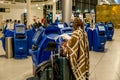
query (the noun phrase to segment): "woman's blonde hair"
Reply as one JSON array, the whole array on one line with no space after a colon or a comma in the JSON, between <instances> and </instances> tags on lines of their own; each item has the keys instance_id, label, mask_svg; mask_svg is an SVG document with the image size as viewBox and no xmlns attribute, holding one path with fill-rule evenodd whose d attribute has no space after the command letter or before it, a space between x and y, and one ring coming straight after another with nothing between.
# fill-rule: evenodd
<instances>
[{"instance_id":1,"label":"woman's blonde hair","mask_svg":"<svg viewBox=\"0 0 120 80\"><path fill-rule=\"evenodd\" d=\"M76 30L80 28L83 30L84 30L84 26L82 20L78 18L76 18L75 17L74 22L73 28Z\"/></svg>"}]
</instances>

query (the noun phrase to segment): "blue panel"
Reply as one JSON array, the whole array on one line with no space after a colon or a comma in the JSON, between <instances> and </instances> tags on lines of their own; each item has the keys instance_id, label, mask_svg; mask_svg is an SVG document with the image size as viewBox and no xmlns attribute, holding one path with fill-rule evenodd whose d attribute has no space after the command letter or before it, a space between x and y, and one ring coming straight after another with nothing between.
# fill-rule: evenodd
<instances>
[{"instance_id":1,"label":"blue panel","mask_svg":"<svg viewBox=\"0 0 120 80\"><path fill-rule=\"evenodd\" d=\"M61 32L60 28L51 26L50 26L45 29L45 33L46 35L49 34L59 34L60 36Z\"/></svg>"},{"instance_id":2,"label":"blue panel","mask_svg":"<svg viewBox=\"0 0 120 80\"><path fill-rule=\"evenodd\" d=\"M105 28L106 26L106 31L107 39L108 41L112 41L112 40L114 33L114 26L112 22L107 22Z\"/></svg>"},{"instance_id":3,"label":"blue panel","mask_svg":"<svg viewBox=\"0 0 120 80\"><path fill-rule=\"evenodd\" d=\"M99 52L104 51L105 50L106 38L107 40L106 36L106 32L105 25L104 24L100 22L101 23L96 24L95 27L94 31L93 32L93 50Z\"/></svg>"},{"instance_id":4,"label":"blue panel","mask_svg":"<svg viewBox=\"0 0 120 80\"><path fill-rule=\"evenodd\" d=\"M15 25L15 29L14 38L14 58L26 58L28 54L28 49L27 44L28 46L27 41L27 34L25 30L25 25L21 25L23 24L19 25Z\"/></svg>"}]
</instances>

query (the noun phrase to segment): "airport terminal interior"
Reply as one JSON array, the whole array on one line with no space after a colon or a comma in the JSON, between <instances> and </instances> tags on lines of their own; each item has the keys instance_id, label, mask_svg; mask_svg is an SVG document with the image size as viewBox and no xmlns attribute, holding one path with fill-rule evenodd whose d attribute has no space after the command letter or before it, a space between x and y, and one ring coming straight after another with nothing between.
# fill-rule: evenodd
<instances>
[{"instance_id":1,"label":"airport terminal interior","mask_svg":"<svg viewBox=\"0 0 120 80\"><path fill-rule=\"evenodd\" d=\"M120 22L120 0L0 0L0 80L120 80ZM76 26L79 27L80 28L76 28Z\"/></svg>"}]
</instances>

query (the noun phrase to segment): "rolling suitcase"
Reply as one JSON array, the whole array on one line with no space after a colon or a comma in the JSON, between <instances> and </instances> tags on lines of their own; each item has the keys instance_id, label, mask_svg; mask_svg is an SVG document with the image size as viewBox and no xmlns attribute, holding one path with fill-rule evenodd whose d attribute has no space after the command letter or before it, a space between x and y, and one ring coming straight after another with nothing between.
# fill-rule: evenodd
<instances>
[{"instance_id":1,"label":"rolling suitcase","mask_svg":"<svg viewBox=\"0 0 120 80\"><path fill-rule=\"evenodd\" d=\"M59 68L59 72L60 78L59 80L75 80L74 76L70 67L69 61L64 57L59 57L55 60L55 64L56 62ZM54 76L55 76L55 75L54 74Z\"/></svg>"},{"instance_id":2,"label":"rolling suitcase","mask_svg":"<svg viewBox=\"0 0 120 80\"><path fill-rule=\"evenodd\" d=\"M39 79L40 80L53 80L54 75L53 74L53 70L51 66L51 62L49 61L47 61L45 62L40 65L39 66L35 71L35 77L38 77Z\"/></svg>"},{"instance_id":3,"label":"rolling suitcase","mask_svg":"<svg viewBox=\"0 0 120 80\"><path fill-rule=\"evenodd\" d=\"M51 68L47 68L49 69L45 69L41 74L40 80L53 80L53 69Z\"/></svg>"}]
</instances>

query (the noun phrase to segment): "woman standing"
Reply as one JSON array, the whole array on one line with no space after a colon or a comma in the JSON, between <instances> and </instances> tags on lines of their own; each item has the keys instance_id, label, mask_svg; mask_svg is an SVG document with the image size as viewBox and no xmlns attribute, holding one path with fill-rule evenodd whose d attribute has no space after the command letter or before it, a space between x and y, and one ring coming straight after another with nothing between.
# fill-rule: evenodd
<instances>
[{"instance_id":1,"label":"woman standing","mask_svg":"<svg viewBox=\"0 0 120 80\"><path fill-rule=\"evenodd\" d=\"M88 42L87 35L84 30L83 22L78 18L75 18L74 20L74 24L73 26L74 30L72 35L71 38L72 39L69 39L65 44L64 42L63 47L65 47L64 52L69 61L71 65L71 68L76 79L77 80L89 80L89 51Z\"/></svg>"}]
</instances>

